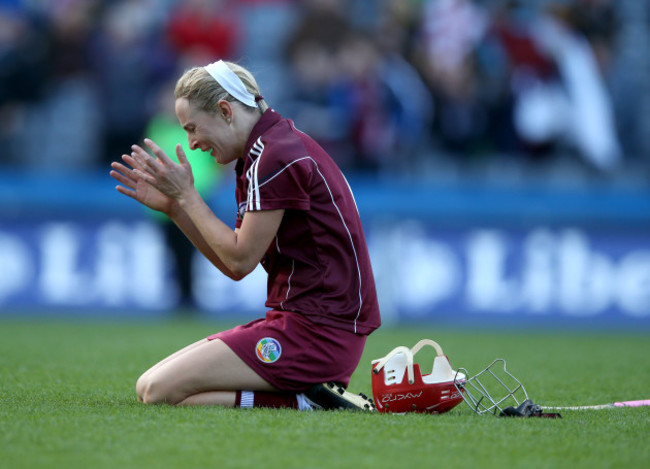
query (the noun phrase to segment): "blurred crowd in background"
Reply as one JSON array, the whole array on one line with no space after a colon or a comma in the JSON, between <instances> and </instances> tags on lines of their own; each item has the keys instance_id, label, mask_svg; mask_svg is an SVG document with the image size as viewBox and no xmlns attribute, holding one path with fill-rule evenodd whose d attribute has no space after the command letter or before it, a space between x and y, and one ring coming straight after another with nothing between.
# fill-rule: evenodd
<instances>
[{"instance_id":1,"label":"blurred crowd in background","mask_svg":"<svg viewBox=\"0 0 650 469\"><path fill-rule=\"evenodd\" d=\"M185 0L0 0L0 167L66 171L104 169L146 135L174 127L172 87L185 68L223 59L239 62L255 74L267 102L326 147L344 170L383 174L451 175L484 168L498 168L497 177L506 177L508 168L523 168L523 176L549 167L573 182L587 178L615 179L622 174L629 180L645 183L650 177L650 1L639 0Z\"/></svg>"}]
</instances>

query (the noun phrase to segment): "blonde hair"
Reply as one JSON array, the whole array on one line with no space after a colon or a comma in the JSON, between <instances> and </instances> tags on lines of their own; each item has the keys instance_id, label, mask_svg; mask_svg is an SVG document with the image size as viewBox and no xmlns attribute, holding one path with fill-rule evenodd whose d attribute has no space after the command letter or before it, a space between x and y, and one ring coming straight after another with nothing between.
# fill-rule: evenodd
<instances>
[{"instance_id":1,"label":"blonde hair","mask_svg":"<svg viewBox=\"0 0 650 469\"><path fill-rule=\"evenodd\" d=\"M177 82L174 92L175 99L184 98L188 100L191 104L202 111L214 113L218 112L218 103L221 99L230 102L240 102L227 92L208 72L204 67L193 67L185 72ZM245 109L264 113L269 107L261 96L258 84L252 74L245 68L237 64L230 62L224 62L240 79L248 91L256 98L257 108L253 108L249 106L242 104Z\"/></svg>"}]
</instances>

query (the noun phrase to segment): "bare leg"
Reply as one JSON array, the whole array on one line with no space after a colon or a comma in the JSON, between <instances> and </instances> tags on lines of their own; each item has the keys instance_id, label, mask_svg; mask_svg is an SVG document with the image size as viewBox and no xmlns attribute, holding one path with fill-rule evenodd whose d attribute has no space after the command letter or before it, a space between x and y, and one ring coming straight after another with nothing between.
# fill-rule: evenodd
<instances>
[{"instance_id":1,"label":"bare leg","mask_svg":"<svg viewBox=\"0 0 650 469\"><path fill-rule=\"evenodd\" d=\"M214 391L210 392L206 392L192 395L177 403L177 405L182 406L215 405L226 407L234 407L236 399L236 392L232 391Z\"/></svg>"},{"instance_id":2,"label":"bare leg","mask_svg":"<svg viewBox=\"0 0 650 469\"><path fill-rule=\"evenodd\" d=\"M162 403L192 405L234 405L235 395L234 391L240 390L263 391L278 391L249 367L221 340L210 341L203 339L179 351L155 365L141 376L136 386L139 400L148 403Z\"/></svg>"},{"instance_id":3,"label":"bare leg","mask_svg":"<svg viewBox=\"0 0 650 469\"><path fill-rule=\"evenodd\" d=\"M202 344L206 339L202 339L183 348L177 351L171 355L165 358L151 367L141 375L136 384L136 391L139 401L142 401L142 396L144 392L144 388L147 382L149 376L156 370L167 363L177 358L181 355Z\"/></svg>"}]
</instances>

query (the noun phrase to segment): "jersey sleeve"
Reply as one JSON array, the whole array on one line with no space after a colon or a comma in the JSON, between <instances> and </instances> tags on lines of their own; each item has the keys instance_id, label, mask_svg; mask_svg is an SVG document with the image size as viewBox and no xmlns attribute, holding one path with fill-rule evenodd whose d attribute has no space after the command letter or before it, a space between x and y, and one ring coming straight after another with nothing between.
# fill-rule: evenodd
<instances>
[{"instance_id":1,"label":"jersey sleeve","mask_svg":"<svg viewBox=\"0 0 650 469\"><path fill-rule=\"evenodd\" d=\"M263 153L251 167L247 175L248 183L248 188L246 196L246 211L272 210L279 209L309 210L310 204L309 187L311 183L314 165L313 161L307 156L291 159L279 158L275 152L269 151Z\"/></svg>"}]
</instances>

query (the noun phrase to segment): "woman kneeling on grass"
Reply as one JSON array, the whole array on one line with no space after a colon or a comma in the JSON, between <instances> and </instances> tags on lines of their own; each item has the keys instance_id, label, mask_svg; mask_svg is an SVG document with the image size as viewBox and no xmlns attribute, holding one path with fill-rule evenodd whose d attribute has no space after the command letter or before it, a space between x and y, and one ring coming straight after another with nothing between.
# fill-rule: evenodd
<instances>
[{"instance_id":1,"label":"woman kneeling on grass","mask_svg":"<svg viewBox=\"0 0 650 469\"><path fill-rule=\"evenodd\" d=\"M204 67L191 68L179 79L175 91L177 117L187 133L190 148L207 152L223 166L235 160L237 216L234 231L216 217L194 188L192 169L179 143L176 148L179 165L171 160L152 140L144 139L156 158L136 144L131 154L112 164L111 176L121 183L116 190L151 208L165 213L221 272L238 281L262 264L268 274L266 317L210 336L184 348L153 366L138 379L136 389L140 402L182 405L215 405L241 407L286 407L302 409L373 409L371 399L344 391L361 358L367 335L381 325L373 275L361 222L351 190L339 168L317 143L265 104L253 75L237 64L219 61Z\"/></svg>"}]
</instances>

